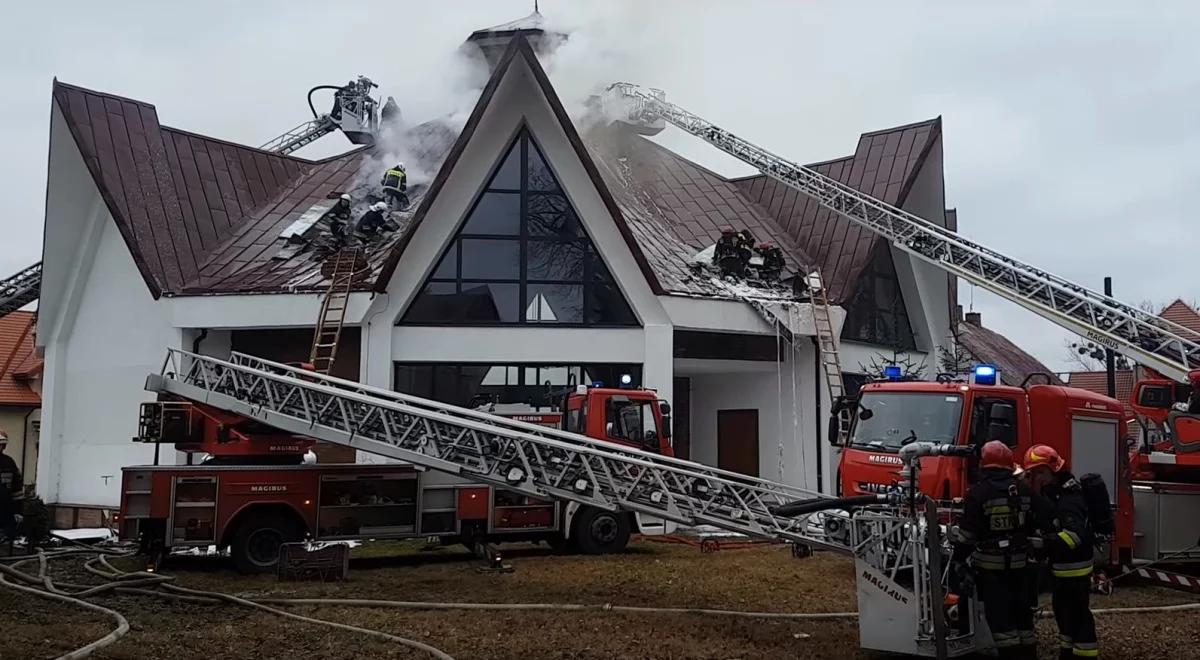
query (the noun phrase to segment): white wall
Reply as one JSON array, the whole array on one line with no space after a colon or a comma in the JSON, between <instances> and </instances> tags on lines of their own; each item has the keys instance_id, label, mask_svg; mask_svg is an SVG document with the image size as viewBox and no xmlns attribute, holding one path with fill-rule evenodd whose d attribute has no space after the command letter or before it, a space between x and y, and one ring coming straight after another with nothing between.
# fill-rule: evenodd
<instances>
[{"instance_id":1,"label":"white wall","mask_svg":"<svg viewBox=\"0 0 1200 660\"><path fill-rule=\"evenodd\" d=\"M949 349L953 341L949 292L950 275L936 266L912 257L893 247L891 250L901 288L916 338L918 349L936 355L939 346ZM935 141L904 202L903 209L945 227L945 201L941 135Z\"/></svg>"},{"instance_id":2,"label":"white wall","mask_svg":"<svg viewBox=\"0 0 1200 660\"><path fill-rule=\"evenodd\" d=\"M153 300L110 216L101 228L93 263L79 291L79 301L66 301L68 307L76 307L74 314L62 318L58 333L46 347L44 401L49 403L43 427L38 484L39 494L49 502L114 506L118 504L121 467L152 461L153 447L130 442L137 429L138 404L154 398L143 389L147 374L160 370L167 346L181 346L181 332L171 326L162 307ZM47 261L62 259L47 246ZM165 453L166 460L173 460L173 453Z\"/></svg>"},{"instance_id":3,"label":"white wall","mask_svg":"<svg viewBox=\"0 0 1200 660\"><path fill-rule=\"evenodd\" d=\"M823 430L819 432L815 398L819 391L822 399L822 417L828 414L827 396L822 385L814 379L814 349L808 341L801 341L797 353L788 355L784 363L727 361L678 361L677 375L689 377L691 386L690 417L690 442L691 460L717 466L717 430L718 410L756 409L758 413L759 455L759 473L762 477L813 490L817 489L817 464L823 464L823 487L828 492L832 484L828 448L824 443ZM783 445L783 472L780 472L780 444ZM715 374L710 371L724 367L728 372Z\"/></svg>"}]
</instances>

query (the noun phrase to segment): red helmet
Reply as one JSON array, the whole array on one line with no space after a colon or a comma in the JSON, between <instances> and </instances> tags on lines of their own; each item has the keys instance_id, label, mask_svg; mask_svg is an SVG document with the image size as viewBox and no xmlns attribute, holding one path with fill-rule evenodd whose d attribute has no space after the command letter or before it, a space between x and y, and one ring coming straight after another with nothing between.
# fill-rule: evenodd
<instances>
[{"instance_id":1,"label":"red helmet","mask_svg":"<svg viewBox=\"0 0 1200 660\"><path fill-rule=\"evenodd\" d=\"M1011 450L1004 442L997 440L987 442L982 448L980 459L980 468L996 468L1011 469L1014 464L1014 458Z\"/></svg>"},{"instance_id":2,"label":"red helmet","mask_svg":"<svg viewBox=\"0 0 1200 660\"><path fill-rule=\"evenodd\" d=\"M1024 458L1024 469L1029 470L1035 467L1042 466L1048 466L1054 473L1059 471L1065 466L1065 461L1055 449L1046 445L1035 445L1028 450Z\"/></svg>"}]
</instances>

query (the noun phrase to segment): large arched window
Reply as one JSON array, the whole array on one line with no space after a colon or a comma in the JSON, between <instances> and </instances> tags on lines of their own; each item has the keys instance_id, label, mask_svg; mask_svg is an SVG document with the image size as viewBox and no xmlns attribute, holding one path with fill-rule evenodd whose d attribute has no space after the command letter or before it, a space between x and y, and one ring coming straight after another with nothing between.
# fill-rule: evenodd
<instances>
[{"instance_id":1,"label":"large arched window","mask_svg":"<svg viewBox=\"0 0 1200 660\"><path fill-rule=\"evenodd\" d=\"M626 326L639 324L535 142L524 128L509 148L506 155L400 323L419 325L464 325L543 324L583 326Z\"/></svg>"}]
</instances>

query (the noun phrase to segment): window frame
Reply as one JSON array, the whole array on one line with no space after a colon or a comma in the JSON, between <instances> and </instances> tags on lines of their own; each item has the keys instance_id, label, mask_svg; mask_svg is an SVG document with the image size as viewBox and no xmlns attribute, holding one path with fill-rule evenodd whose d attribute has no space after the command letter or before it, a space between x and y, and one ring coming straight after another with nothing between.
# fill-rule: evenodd
<instances>
[{"instance_id":1,"label":"window frame","mask_svg":"<svg viewBox=\"0 0 1200 660\"><path fill-rule=\"evenodd\" d=\"M396 325L431 327L560 327L618 328L641 327L640 319L604 261L578 213L549 164L542 149L527 126L522 126L511 141L483 187L477 194L462 222L446 247L440 253ZM518 286L518 313L515 321L491 320L457 320L446 318L434 320L410 320L409 316L429 285L454 285L455 295L461 295L465 285L508 284ZM512 241L518 244L517 278L496 278L466 277L463 272L463 242L474 240ZM484 199L491 194L515 194L520 196L518 234L487 234L468 232L467 226ZM579 321L565 322L528 319L531 288L541 286L567 286L578 288ZM577 246L580 259L578 279L553 278L543 279L531 277L531 243L541 246ZM576 227L572 231L559 235L530 232L530 201L532 197L560 198L565 212ZM519 189L491 187L493 182L514 149L519 151ZM533 190L529 184L529 164L534 153L540 158L556 190ZM453 277L437 274L442 262L453 253ZM616 289L620 305L615 307L612 295L602 296L609 289ZM608 307L601 313L592 303L607 300ZM626 320L610 321L598 320L600 316Z\"/></svg>"}]
</instances>

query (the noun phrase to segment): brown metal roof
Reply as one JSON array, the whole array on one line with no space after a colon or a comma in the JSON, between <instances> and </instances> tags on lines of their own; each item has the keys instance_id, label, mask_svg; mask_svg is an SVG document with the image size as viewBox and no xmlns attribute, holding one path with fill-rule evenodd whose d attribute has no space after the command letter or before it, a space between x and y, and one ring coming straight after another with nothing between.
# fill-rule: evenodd
<instances>
[{"instance_id":1,"label":"brown metal roof","mask_svg":"<svg viewBox=\"0 0 1200 660\"><path fill-rule=\"evenodd\" d=\"M884 240L872 232L819 207L818 203L792 189L762 174L735 180L746 195L766 209L795 240L804 252L815 257L832 302L848 301L856 289L859 275L869 261L876 242ZM940 118L863 134L853 155L810 165L816 171L895 206L901 206L919 170L941 130Z\"/></svg>"},{"instance_id":2,"label":"brown metal roof","mask_svg":"<svg viewBox=\"0 0 1200 660\"><path fill-rule=\"evenodd\" d=\"M1048 374L1051 384L1062 385L1062 381L1046 366L1002 335L984 327L965 321L958 321L956 331L956 338L960 347L964 350L977 362L995 365L1001 373L1001 377L1006 384L1019 385L1030 375L1036 373Z\"/></svg>"},{"instance_id":3,"label":"brown metal roof","mask_svg":"<svg viewBox=\"0 0 1200 660\"><path fill-rule=\"evenodd\" d=\"M178 291L197 276L205 256L239 228L250 210L265 203L308 166L308 162L159 125L154 105L77 87L55 81L52 94L86 163L138 267L154 295Z\"/></svg>"},{"instance_id":4,"label":"brown metal roof","mask_svg":"<svg viewBox=\"0 0 1200 660\"><path fill-rule=\"evenodd\" d=\"M291 247L278 235L319 201L359 185L365 190L375 181L375 173L358 174L372 153L363 149L320 161L284 156L160 126L152 105L55 82L54 95L134 258L153 292L180 295L288 292L324 289L318 252ZM874 243L869 233L820 211L796 192L761 176L730 181L640 136L606 129L584 141L573 126L526 39L518 34L501 57L461 133L434 122L410 129L425 169L439 172L427 188L413 188L411 211L394 218L401 228L368 249L371 274L358 287L383 290L406 246L469 141L504 72L516 57L525 58L653 291L731 298L728 287L696 275L687 265L693 255L716 240L722 227L748 228L759 241L772 241L784 250L790 271L820 263L835 297L850 290ZM937 120L863 135L855 156L816 165L819 170L898 204L941 124Z\"/></svg>"}]
</instances>

